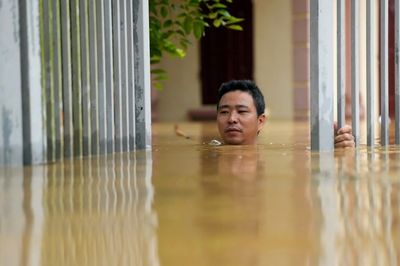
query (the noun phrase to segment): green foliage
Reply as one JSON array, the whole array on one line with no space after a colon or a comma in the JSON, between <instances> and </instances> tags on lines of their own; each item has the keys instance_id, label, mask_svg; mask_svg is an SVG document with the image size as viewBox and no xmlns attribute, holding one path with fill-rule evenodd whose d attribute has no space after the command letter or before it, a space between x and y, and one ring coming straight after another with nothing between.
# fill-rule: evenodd
<instances>
[{"instance_id":1,"label":"green foliage","mask_svg":"<svg viewBox=\"0 0 400 266\"><path fill-rule=\"evenodd\" d=\"M159 63L165 52L174 56L181 58L185 57L188 46L191 45L191 36L200 39L204 34L206 27L225 27L234 30L243 30L239 24L243 19L232 16L228 10L228 5L234 0L149 0L150 47L151 63L153 66ZM153 83L156 88L161 88L161 81L167 78L165 70L153 67L152 72Z\"/></svg>"}]
</instances>

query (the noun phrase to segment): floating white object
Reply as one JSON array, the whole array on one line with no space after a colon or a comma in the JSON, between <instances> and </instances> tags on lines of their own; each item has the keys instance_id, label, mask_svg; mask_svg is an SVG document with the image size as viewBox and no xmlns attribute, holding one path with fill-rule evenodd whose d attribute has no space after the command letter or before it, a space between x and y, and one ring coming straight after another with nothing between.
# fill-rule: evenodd
<instances>
[{"instance_id":1,"label":"floating white object","mask_svg":"<svg viewBox=\"0 0 400 266\"><path fill-rule=\"evenodd\" d=\"M214 139L215 140L211 140L208 144L212 146L217 146L222 145L222 142L219 141Z\"/></svg>"}]
</instances>

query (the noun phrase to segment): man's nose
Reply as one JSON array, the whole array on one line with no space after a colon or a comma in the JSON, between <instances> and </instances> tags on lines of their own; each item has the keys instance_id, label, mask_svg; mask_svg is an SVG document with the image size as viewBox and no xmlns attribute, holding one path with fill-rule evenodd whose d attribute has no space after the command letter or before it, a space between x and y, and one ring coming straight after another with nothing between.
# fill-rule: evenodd
<instances>
[{"instance_id":1,"label":"man's nose","mask_svg":"<svg viewBox=\"0 0 400 266\"><path fill-rule=\"evenodd\" d=\"M229 116L229 118L228 122L231 123L237 123L237 119L238 117L236 112L231 112Z\"/></svg>"}]
</instances>

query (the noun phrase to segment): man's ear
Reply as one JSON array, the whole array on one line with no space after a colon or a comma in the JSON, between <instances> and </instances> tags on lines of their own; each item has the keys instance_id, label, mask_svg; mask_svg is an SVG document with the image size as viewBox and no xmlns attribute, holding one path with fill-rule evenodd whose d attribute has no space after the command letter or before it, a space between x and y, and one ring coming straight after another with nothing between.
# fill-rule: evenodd
<instances>
[{"instance_id":1,"label":"man's ear","mask_svg":"<svg viewBox=\"0 0 400 266\"><path fill-rule=\"evenodd\" d=\"M258 132L256 133L259 133L267 120L267 118L265 114L264 113L258 116Z\"/></svg>"}]
</instances>

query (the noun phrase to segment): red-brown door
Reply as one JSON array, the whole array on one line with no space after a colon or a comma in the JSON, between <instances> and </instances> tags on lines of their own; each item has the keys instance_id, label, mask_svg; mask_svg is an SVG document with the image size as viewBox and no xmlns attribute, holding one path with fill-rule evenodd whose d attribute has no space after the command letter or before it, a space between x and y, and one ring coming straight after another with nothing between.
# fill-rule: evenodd
<instances>
[{"instance_id":1,"label":"red-brown door","mask_svg":"<svg viewBox=\"0 0 400 266\"><path fill-rule=\"evenodd\" d=\"M225 28L207 28L205 32L205 37L201 39L201 69L202 101L203 104L217 104L217 91L221 83L233 79L253 79L253 29L252 0L238 0L229 5L229 10L232 15L246 19L240 24L245 30L239 31L229 30Z\"/></svg>"}]
</instances>

